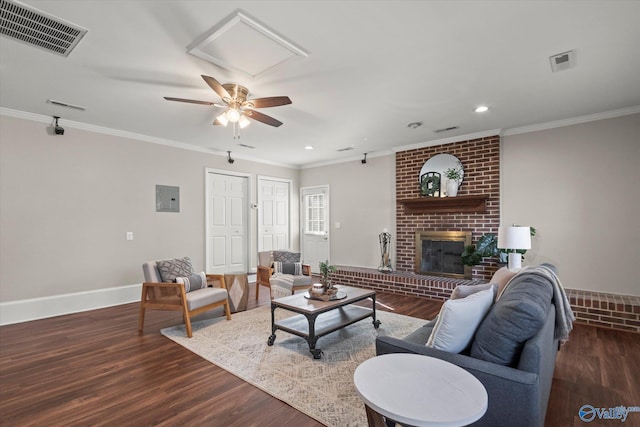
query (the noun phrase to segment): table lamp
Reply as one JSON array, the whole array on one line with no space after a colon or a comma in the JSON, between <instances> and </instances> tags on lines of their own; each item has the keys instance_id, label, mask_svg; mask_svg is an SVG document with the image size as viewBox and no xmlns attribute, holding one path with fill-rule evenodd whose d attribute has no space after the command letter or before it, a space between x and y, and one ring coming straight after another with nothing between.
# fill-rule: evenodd
<instances>
[{"instance_id":1,"label":"table lamp","mask_svg":"<svg viewBox=\"0 0 640 427\"><path fill-rule=\"evenodd\" d=\"M515 250L523 250L531 248L531 231L529 226L514 226L503 226L499 227L497 247L501 249L510 249L513 251L508 253L508 269L517 269L521 268L522 255Z\"/></svg>"}]
</instances>

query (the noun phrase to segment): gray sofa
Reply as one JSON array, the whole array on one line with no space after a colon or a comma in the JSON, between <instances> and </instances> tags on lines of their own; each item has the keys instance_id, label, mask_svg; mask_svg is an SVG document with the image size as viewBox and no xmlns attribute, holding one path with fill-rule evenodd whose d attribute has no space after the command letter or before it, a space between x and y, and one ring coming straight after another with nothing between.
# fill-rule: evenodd
<instances>
[{"instance_id":1,"label":"gray sofa","mask_svg":"<svg viewBox=\"0 0 640 427\"><path fill-rule=\"evenodd\" d=\"M475 376L486 388L488 395L488 409L484 416L471 426L502 426L543 427L552 382L559 341L554 336L556 309L553 303L553 284L547 280L523 274L516 276L491 308L480 324L470 346L459 354L447 352L424 346L435 324L435 319L403 339L381 336L376 339L376 355L391 353L414 353L439 358L461 367Z\"/></svg>"}]
</instances>

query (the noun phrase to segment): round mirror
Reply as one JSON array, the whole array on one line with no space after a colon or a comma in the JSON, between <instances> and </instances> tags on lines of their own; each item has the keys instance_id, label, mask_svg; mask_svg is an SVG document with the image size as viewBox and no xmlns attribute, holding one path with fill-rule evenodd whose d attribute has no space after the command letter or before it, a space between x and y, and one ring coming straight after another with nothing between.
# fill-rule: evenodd
<instances>
[{"instance_id":1,"label":"round mirror","mask_svg":"<svg viewBox=\"0 0 640 427\"><path fill-rule=\"evenodd\" d=\"M455 170L459 171L458 178L453 180L457 182L456 191L463 181L464 173L462 164L458 158L450 154L437 154L426 161L420 171L419 178L419 182L421 190L421 194L425 196L438 197L443 197L447 195L447 183L449 180L445 172L448 170ZM450 185L449 190L452 190Z\"/></svg>"}]
</instances>

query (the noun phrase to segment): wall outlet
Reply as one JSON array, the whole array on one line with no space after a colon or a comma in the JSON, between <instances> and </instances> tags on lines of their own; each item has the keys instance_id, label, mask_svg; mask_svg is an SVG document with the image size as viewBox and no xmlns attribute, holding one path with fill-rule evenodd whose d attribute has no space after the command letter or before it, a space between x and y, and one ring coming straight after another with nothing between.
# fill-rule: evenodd
<instances>
[{"instance_id":1,"label":"wall outlet","mask_svg":"<svg viewBox=\"0 0 640 427\"><path fill-rule=\"evenodd\" d=\"M126 239L129 241L134 240L133 233L134 232L127 232L126 235Z\"/></svg>"}]
</instances>

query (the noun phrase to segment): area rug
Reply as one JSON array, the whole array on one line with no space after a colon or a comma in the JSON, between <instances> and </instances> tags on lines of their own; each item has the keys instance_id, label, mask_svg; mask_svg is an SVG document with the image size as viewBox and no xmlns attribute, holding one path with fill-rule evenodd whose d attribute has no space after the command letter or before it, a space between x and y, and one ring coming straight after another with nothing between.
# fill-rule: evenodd
<instances>
[{"instance_id":1,"label":"area rug","mask_svg":"<svg viewBox=\"0 0 640 427\"><path fill-rule=\"evenodd\" d=\"M362 400L358 397L353 384L353 374L357 366L364 361L375 356L375 339L377 335L404 337L424 324L424 320L377 310L377 317L381 324L377 332L373 326L371 317L318 339L317 347L323 350L322 358L314 360L304 339L278 329L274 346L267 346L267 340L271 333L271 314L268 305L252 310L233 314L231 322L222 317L193 323L193 338L186 338L184 325L162 329L162 334L193 352L322 423L328 426L368 426ZM293 315L283 310L276 310L277 319Z\"/></svg>"}]
</instances>

